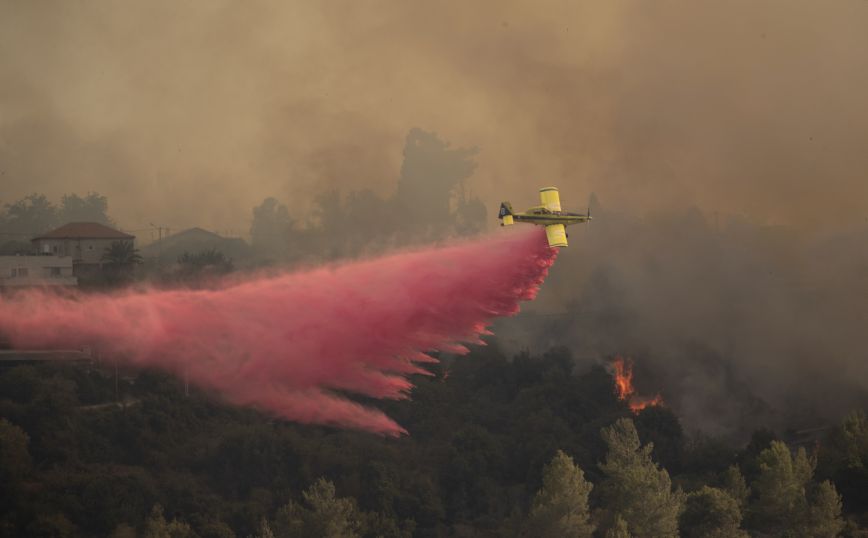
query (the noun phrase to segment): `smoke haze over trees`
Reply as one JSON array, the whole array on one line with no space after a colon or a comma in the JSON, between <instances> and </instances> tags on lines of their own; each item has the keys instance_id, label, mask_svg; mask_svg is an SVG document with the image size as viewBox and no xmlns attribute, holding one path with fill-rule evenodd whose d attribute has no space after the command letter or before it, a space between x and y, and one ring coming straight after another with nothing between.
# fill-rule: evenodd
<instances>
[{"instance_id":1,"label":"smoke haze over trees","mask_svg":"<svg viewBox=\"0 0 868 538\"><path fill-rule=\"evenodd\" d=\"M394 196L385 199L369 189L351 191L345 194L337 190L323 191L315 197L309 221L302 225L287 206L271 196L254 208L250 233L252 243L262 257L276 256L280 259L290 260L308 257L331 259L352 257L386 248L430 242L456 236L474 235L487 228L487 212L483 202L467 193L465 185L476 167L476 149L452 148L435 134L417 128L409 131L406 137L400 176Z\"/></svg>"},{"instance_id":2,"label":"smoke haze over trees","mask_svg":"<svg viewBox=\"0 0 868 538\"><path fill-rule=\"evenodd\" d=\"M101 0L82 6L11 2L0 3L0 141L0 177L6 201L37 191L57 200L65 192L99 191L113 200L120 226L133 229L158 221L179 229L194 226L248 230L249 209L270 195L286 201L305 219L318 192L370 190L385 198L393 195L402 156L396 150L414 125L446 135L458 147L479 147L478 167L471 188L487 207L528 196L528 187L553 183L573 193L579 208L587 192L595 192L609 205L637 215L696 206L706 214L743 215L762 224L791 224L809 232L865 222L868 192L862 173L868 166L862 142L868 137L868 75L862 67L868 40L863 24L868 5L859 1L565 3L505 4L491 0L420 5L388 0L373 9L348 0L304 5L274 1L242 6L227 1L149 2L133 8Z\"/></svg>"}]
</instances>

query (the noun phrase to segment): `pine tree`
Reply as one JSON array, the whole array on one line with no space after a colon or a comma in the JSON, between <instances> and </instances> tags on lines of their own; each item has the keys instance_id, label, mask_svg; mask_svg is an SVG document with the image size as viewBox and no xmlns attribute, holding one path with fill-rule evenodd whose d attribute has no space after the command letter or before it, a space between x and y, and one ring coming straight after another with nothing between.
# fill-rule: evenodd
<instances>
[{"instance_id":1,"label":"pine tree","mask_svg":"<svg viewBox=\"0 0 868 538\"><path fill-rule=\"evenodd\" d=\"M582 470L573 462L572 458L559 449L552 460L545 468L543 474L543 485L534 498L527 525L530 535L541 537L591 537L594 527L589 521L588 496L593 486L585 479Z\"/></svg>"},{"instance_id":2,"label":"pine tree","mask_svg":"<svg viewBox=\"0 0 868 538\"><path fill-rule=\"evenodd\" d=\"M163 514L163 507L157 503L153 508L150 516L146 522L146 526L144 536L146 538L193 538L196 534L192 530L188 524L174 519L171 522L167 522Z\"/></svg>"},{"instance_id":3,"label":"pine tree","mask_svg":"<svg viewBox=\"0 0 868 538\"><path fill-rule=\"evenodd\" d=\"M309 488L302 493L306 506L291 502L279 511L275 524L274 534L281 538L307 537L330 538L355 538L359 536L360 521L358 511L353 499L335 497L335 484L321 477Z\"/></svg>"},{"instance_id":4,"label":"pine tree","mask_svg":"<svg viewBox=\"0 0 868 538\"><path fill-rule=\"evenodd\" d=\"M623 518L632 534L641 537L676 537L678 533L678 518L683 496L680 491L673 491L669 474L665 469L660 469L651 459L652 444L641 445L634 423L629 419L619 419L613 425L602 430L602 436L608 448L605 464L600 465L605 477L601 487L603 505L610 521L614 513Z\"/></svg>"},{"instance_id":5,"label":"pine tree","mask_svg":"<svg viewBox=\"0 0 868 538\"><path fill-rule=\"evenodd\" d=\"M842 502L841 498L830 481L824 481L817 486L814 491L808 513L808 518L806 529L809 536L820 538L831 538L836 536L844 529L844 523L841 518Z\"/></svg>"},{"instance_id":6,"label":"pine tree","mask_svg":"<svg viewBox=\"0 0 868 538\"><path fill-rule=\"evenodd\" d=\"M836 536L844 526L840 517L841 499L833 485L827 481L815 487L811 481L815 465L807 456L804 449L800 447L794 458L787 446L779 441L773 441L768 449L764 450L758 458L760 474L752 486L757 496L750 509L752 525L763 532L783 536L806 536L817 537Z\"/></svg>"},{"instance_id":7,"label":"pine tree","mask_svg":"<svg viewBox=\"0 0 868 538\"><path fill-rule=\"evenodd\" d=\"M732 464L723 475L723 490L738 502L740 510L746 509L748 499L750 495L750 488L747 486L746 481L738 466Z\"/></svg>"},{"instance_id":8,"label":"pine tree","mask_svg":"<svg viewBox=\"0 0 868 538\"><path fill-rule=\"evenodd\" d=\"M742 520L742 514L737 500L721 489L705 486L699 490L688 495L685 501L684 510L679 519L681 534L685 538L726 538L747 537L747 533L739 528Z\"/></svg>"}]
</instances>

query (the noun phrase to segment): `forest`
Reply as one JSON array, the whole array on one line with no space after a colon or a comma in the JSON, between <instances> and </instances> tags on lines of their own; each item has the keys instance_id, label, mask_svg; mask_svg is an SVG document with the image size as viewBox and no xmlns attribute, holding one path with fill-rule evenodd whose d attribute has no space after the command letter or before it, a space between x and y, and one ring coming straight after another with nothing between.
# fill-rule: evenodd
<instances>
[{"instance_id":1,"label":"forest","mask_svg":"<svg viewBox=\"0 0 868 538\"><path fill-rule=\"evenodd\" d=\"M465 357L432 366L433 376L418 376L411 400L380 404L410 432L401 438L385 438L366 433L287 423L254 411L223 405L215 395L183 388L183 382L156 372L116 372L111 364L23 364L0 369L0 530L3 536L223 537L578 536L834 536L862 536L868 502L868 421L862 411L852 412L813 444L792 447L770 430L757 430L745 446L734 446L713 437L685 433L676 415L663 404L634 412L617 396L611 371L602 365L577 372L568 349L553 349L540 355L505 356L494 340Z\"/></svg>"}]
</instances>

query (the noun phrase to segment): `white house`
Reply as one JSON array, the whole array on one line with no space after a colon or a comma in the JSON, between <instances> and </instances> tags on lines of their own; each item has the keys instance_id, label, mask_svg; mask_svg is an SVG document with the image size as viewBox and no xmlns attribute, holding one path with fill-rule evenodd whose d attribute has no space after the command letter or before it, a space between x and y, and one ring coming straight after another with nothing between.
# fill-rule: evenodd
<instances>
[{"instance_id":1,"label":"white house","mask_svg":"<svg viewBox=\"0 0 868 538\"><path fill-rule=\"evenodd\" d=\"M71 257L47 255L43 256L17 256L0 256L0 288L13 288L31 286L77 286L77 279L73 274L73 262Z\"/></svg>"}]
</instances>

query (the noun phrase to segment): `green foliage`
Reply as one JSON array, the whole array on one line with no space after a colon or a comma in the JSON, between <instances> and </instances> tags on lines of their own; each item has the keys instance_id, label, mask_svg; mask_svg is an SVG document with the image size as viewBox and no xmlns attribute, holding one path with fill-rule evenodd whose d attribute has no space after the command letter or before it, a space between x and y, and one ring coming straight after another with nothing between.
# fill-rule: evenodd
<instances>
[{"instance_id":1,"label":"green foliage","mask_svg":"<svg viewBox=\"0 0 868 538\"><path fill-rule=\"evenodd\" d=\"M477 165L473 159L478 152L477 148L463 149L450 148L448 143L442 140L434 133L414 128L407 135L403 152L404 157L396 197L396 206L404 219L403 225L417 233L446 228L453 218L451 206L454 196L462 202L467 202L459 188L473 173Z\"/></svg>"},{"instance_id":2,"label":"green foliage","mask_svg":"<svg viewBox=\"0 0 868 538\"><path fill-rule=\"evenodd\" d=\"M136 538L137 534L135 528L127 524L122 523L117 525L110 536L110 538Z\"/></svg>"},{"instance_id":3,"label":"green foliage","mask_svg":"<svg viewBox=\"0 0 868 538\"><path fill-rule=\"evenodd\" d=\"M831 483L825 482L816 487L811 481L815 464L809 460L804 449L800 448L793 457L788 447L780 441L773 441L770 446L759 455L758 462L760 474L751 487L757 496L750 508L752 526L762 531L783 536L835 536L843 527L840 498Z\"/></svg>"},{"instance_id":4,"label":"green foliage","mask_svg":"<svg viewBox=\"0 0 868 538\"><path fill-rule=\"evenodd\" d=\"M559 449L551 461L543 470L543 485L534 498L527 523L528 535L542 537L591 537L594 527L589 521L588 497L593 486L584 477L582 470L574 464L573 459Z\"/></svg>"},{"instance_id":5,"label":"green foliage","mask_svg":"<svg viewBox=\"0 0 868 538\"><path fill-rule=\"evenodd\" d=\"M184 281L196 281L205 278L222 276L232 272L235 268L232 259L228 258L221 252L214 249L209 249L194 253L185 252L177 259L178 269L175 276Z\"/></svg>"},{"instance_id":6,"label":"green foliage","mask_svg":"<svg viewBox=\"0 0 868 538\"><path fill-rule=\"evenodd\" d=\"M605 532L605 538L631 538L631 536L627 522L618 514L616 514L613 522L610 528Z\"/></svg>"},{"instance_id":7,"label":"green foliage","mask_svg":"<svg viewBox=\"0 0 868 538\"><path fill-rule=\"evenodd\" d=\"M273 252L285 255L288 247L288 238L294 227L295 223L289 215L288 208L273 197L267 197L260 205L253 208L253 217L250 230L252 246L261 252Z\"/></svg>"},{"instance_id":8,"label":"green foliage","mask_svg":"<svg viewBox=\"0 0 868 538\"><path fill-rule=\"evenodd\" d=\"M819 538L832 538L838 535L844 528L844 523L841 518L842 504L841 496L837 492L834 486L828 481L823 481L814 488L813 495L809 507L805 529L807 535Z\"/></svg>"},{"instance_id":9,"label":"green foliage","mask_svg":"<svg viewBox=\"0 0 868 538\"><path fill-rule=\"evenodd\" d=\"M269 524L267 519L263 518L260 523L258 531L256 535L251 538L276 538L276 537Z\"/></svg>"},{"instance_id":10,"label":"green foliage","mask_svg":"<svg viewBox=\"0 0 868 538\"><path fill-rule=\"evenodd\" d=\"M43 194L34 193L10 204L5 204L4 210L0 214L0 232L19 236L19 242L26 242L31 237L70 222L96 222L108 225L113 224L108 216L108 201L106 197L94 192L90 192L83 196L68 194L63 195L59 208ZM17 249L13 244L6 249Z\"/></svg>"},{"instance_id":11,"label":"green foliage","mask_svg":"<svg viewBox=\"0 0 868 538\"><path fill-rule=\"evenodd\" d=\"M192 530L188 524L174 519L170 522L167 522L163 514L163 508L158 504L153 507L145 526L143 538L194 538L197 536Z\"/></svg>"},{"instance_id":12,"label":"green foliage","mask_svg":"<svg viewBox=\"0 0 868 538\"><path fill-rule=\"evenodd\" d=\"M671 409L661 406L650 406L640 411L634 419L635 426L642 441L653 445L652 456L654 460L671 472L678 471L683 460L684 433L678 418Z\"/></svg>"},{"instance_id":13,"label":"green foliage","mask_svg":"<svg viewBox=\"0 0 868 538\"><path fill-rule=\"evenodd\" d=\"M79 535L76 527L64 514L58 513L52 513L50 514L40 514L27 526L26 533L27 537L42 538L72 538Z\"/></svg>"},{"instance_id":14,"label":"green foliage","mask_svg":"<svg viewBox=\"0 0 868 538\"><path fill-rule=\"evenodd\" d=\"M364 433L286 423L257 412L223 404L210 394L193 390L187 397L178 378L153 372L121 373L118 393L132 403L115 407L114 366L45 364L0 368L0 466L16 478L0 482L9 502L0 503L0 536L129 536L153 529L208 538L324 535L330 531L317 525L332 520L334 533L370 537L510 536L567 533L589 521L600 526L599 535L667 536L672 527L650 528L671 516L675 497L667 473L654 464L652 446L642 444L629 420L616 421L625 412L612 393L612 377L598 366L575 374L569 351L558 348L537 356L524 353L510 360L494 345L474 349L471 357L432 366L435 377L418 377L412 400L378 403L412 433L399 439L384 439ZM734 462L736 451L730 450L685 451L690 475L672 475L680 484L715 485L737 497L749 492ZM840 499L831 485L807 481L803 517L793 524L814 536L831 536L840 526ZM858 513L849 513L848 536L857 536ZM172 508L161 519L150 514L155 503ZM768 463L760 450L753 458L759 478L759 462ZM646 526L643 512L656 521ZM694 493L690 502L701 506Z\"/></svg>"},{"instance_id":15,"label":"green foliage","mask_svg":"<svg viewBox=\"0 0 868 538\"><path fill-rule=\"evenodd\" d=\"M19 427L0 417L0 484L6 484L19 481L29 473L32 465L31 458L28 450L29 436Z\"/></svg>"},{"instance_id":16,"label":"green foliage","mask_svg":"<svg viewBox=\"0 0 868 538\"><path fill-rule=\"evenodd\" d=\"M704 485L699 491L691 493L685 498L684 509L679 520L681 535L686 538L725 538L748 537L747 533L740 529L742 516L738 501L722 490Z\"/></svg>"},{"instance_id":17,"label":"green foliage","mask_svg":"<svg viewBox=\"0 0 868 538\"><path fill-rule=\"evenodd\" d=\"M358 538L361 525L360 517L354 499L335 497L335 484L320 477L310 488L303 492L304 506L291 501L279 511L275 523L275 535L279 538L311 537L324 538Z\"/></svg>"},{"instance_id":18,"label":"green foliage","mask_svg":"<svg viewBox=\"0 0 868 538\"><path fill-rule=\"evenodd\" d=\"M803 448L798 451L795 459L793 459L788 447L780 441L773 441L769 447L760 453L758 460L760 475L752 485L757 497L751 507L753 525L768 532L781 533L791 530L807 509L807 502L805 496L805 487L813 471Z\"/></svg>"},{"instance_id":19,"label":"green foliage","mask_svg":"<svg viewBox=\"0 0 868 538\"><path fill-rule=\"evenodd\" d=\"M125 267L140 263L143 261L132 241L125 241L115 241L106 247L102 256L102 261L106 262L111 265L119 267Z\"/></svg>"},{"instance_id":20,"label":"green foliage","mask_svg":"<svg viewBox=\"0 0 868 538\"><path fill-rule=\"evenodd\" d=\"M58 221L62 224L72 222L97 222L102 224L111 226L113 224L107 213L108 209L108 201L106 197L94 192L90 192L83 197L75 194L65 194L61 199L61 204L58 210Z\"/></svg>"},{"instance_id":21,"label":"green foliage","mask_svg":"<svg viewBox=\"0 0 868 538\"><path fill-rule=\"evenodd\" d=\"M28 235L32 236L49 230L58 226L57 208L49 201L45 195L33 193L15 202L5 205L5 212L0 217L0 229L6 233Z\"/></svg>"},{"instance_id":22,"label":"green foliage","mask_svg":"<svg viewBox=\"0 0 868 538\"><path fill-rule=\"evenodd\" d=\"M632 419L618 419L613 425L602 429L602 437L608 448L605 462L599 465L605 477L601 486L603 510L609 514L608 520L613 522L617 514L625 520L631 533L638 536L666 537L678 535L678 516L682 501L682 493L673 490L668 472L658 467L650 458L653 448L650 444L642 446Z\"/></svg>"},{"instance_id":23,"label":"green foliage","mask_svg":"<svg viewBox=\"0 0 868 538\"><path fill-rule=\"evenodd\" d=\"M487 224L487 211L484 203L467 192L464 185L476 168L476 148L453 148L435 133L413 128L407 134L403 153L404 157L395 195L385 198L367 188L343 193L334 189L321 192L314 199L308 221L297 225L286 205L271 196L254 208L251 229L252 244L261 258L268 260L330 259L349 258L395 246L442 239L456 235L471 235L483 231Z\"/></svg>"},{"instance_id":24,"label":"green foliage","mask_svg":"<svg viewBox=\"0 0 868 538\"><path fill-rule=\"evenodd\" d=\"M723 476L722 485L724 491L737 501L740 511L746 508L748 499L750 495L750 488L748 487L745 479L736 465L731 465L725 472Z\"/></svg>"},{"instance_id":25,"label":"green foliage","mask_svg":"<svg viewBox=\"0 0 868 538\"><path fill-rule=\"evenodd\" d=\"M854 411L844 418L842 422L830 431L822 446L823 450L819 454L817 472L818 476L832 479L844 498L844 507L851 511L860 512L868 510L868 419L863 411Z\"/></svg>"},{"instance_id":26,"label":"green foliage","mask_svg":"<svg viewBox=\"0 0 868 538\"><path fill-rule=\"evenodd\" d=\"M142 263L142 258L132 241L124 240L119 241L113 241L110 245L105 248L101 258L103 264L101 276L105 282L83 282L81 278L79 284L100 284L119 285L128 283L133 279L135 266Z\"/></svg>"},{"instance_id":27,"label":"green foliage","mask_svg":"<svg viewBox=\"0 0 868 538\"><path fill-rule=\"evenodd\" d=\"M21 498L22 482L31 474L32 462L28 448L29 436L22 429L3 418L0 418L0 506L4 506L9 510L17 508ZM0 536L4 535L0 523Z\"/></svg>"}]
</instances>

